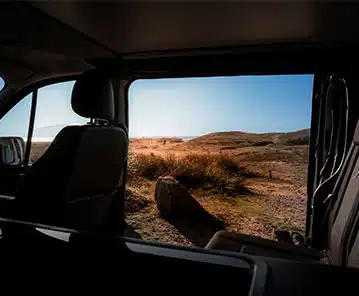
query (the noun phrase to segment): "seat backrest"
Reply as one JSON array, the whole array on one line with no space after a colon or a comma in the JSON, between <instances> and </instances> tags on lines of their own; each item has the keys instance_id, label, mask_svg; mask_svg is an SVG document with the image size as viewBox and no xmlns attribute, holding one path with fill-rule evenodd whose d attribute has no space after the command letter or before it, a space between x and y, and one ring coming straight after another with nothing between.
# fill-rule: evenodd
<instances>
[{"instance_id":1,"label":"seat backrest","mask_svg":"<svg viewBox=\"0 0 359 296\"><path fill-rule=\"evenodd\" d=\"M109 79L102 74L94 70L90 70L81 75L74 85L71 100L72 107L77 114L91 119L91 123L83 126L69 126L60 131L47 150L31 167L25 175L16 195L16 201L26 218L42 223L82 230L94 230L103 226L114 198L127 159L128 139L126 132L121 128L113 126L114 116L114 104L113 87Z\"/></svg>"},{"instance_id":2,"label":"seat backrest","mask_svg":"<svg viewBox=\"0 0 359 296\"><path fill-rule=\"evenodd\" d=\"M329 248L328 255L331 264L339 265L346 264L346 259L353 244L353 240L348 239L354 226L357 215L357 211L359 204L359 122L358 122L351 146L349 150L340 176L336 185L339 189L335 197L336 198L331 210L329 218Z\"/></svg>"}]
</instances>

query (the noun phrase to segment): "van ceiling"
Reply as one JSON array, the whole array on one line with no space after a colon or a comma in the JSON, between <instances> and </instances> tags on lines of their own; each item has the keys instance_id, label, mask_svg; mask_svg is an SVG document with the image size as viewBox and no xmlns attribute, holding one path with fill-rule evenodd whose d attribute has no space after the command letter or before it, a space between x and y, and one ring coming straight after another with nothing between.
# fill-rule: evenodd
<instances>
[{"instance_id":1,"label":"van ceiling","mask_svg":"<svg viewBox=\"0 0 359 296\"><path fill-rule=\"evenodd\" d=\"M0 10L0 76L4 78L12 88L20 88L27 84L46 78L55 76L72 74L84 71L91 66L84 60L88 58L101 56L106 57L114 57L113 53L102 46L95 43L68 26L62 24L56 20L28 4L11 2L13 3L1 3ZM0 97L7 95L3 91Z\"/></svg>"},{"instance_id":2,"label":"van ceiling","mask_svg":"<svg viewBox=\"0 0 359 296\"><path fill-rule=\"evenodd\" d=\"M316 3L305 2L297 3L250 3L246 2L228 3L181 2L151 3L142 1L133 3L126 2L114 3L56 3L44 1L32 4L47 14L52 16L94 40L102 44L107 48L119 54L134 53L149 51L159 51L211 47L236 46L263 43L286 43L296 41L316 42L346 40L356 40L359 35L359 27L358 20L359 5L354 4Z\"/></svg>"},{"instance_id":3,"label":"van ceiling","mask_svg":"<svg viewBox=\"0 0 359 296\"><path fill-rule=\"evenodd\" d=\"M49 77L76 73L86 70L97 59L112 59L116 57L132 58L138 57L138 53L144 53L147 58L149 53L175 50L198 49L262 44L319 43L335 40L338 45L343 41L353 41L357 43L359 34L359 5L354 4L302 3L227 3L181 2L152 3L142 2L97 3L23 2L2 3L0 11L0 74L11 84L15 83L20 85Z\"/></svg>"},{"instance_id":4,"label":"van ceiling","mask_svg":"<svg viewBox=\"0 0 359 296\"><path fill-rule=\"evenodd\" d=\"M223 47L247 45L301 42L346 41L358 41L359 31L359 5L345 3L344 5L323 3L233 3L174 2L160 3L136 2L103 3L39 2L33 3L1 3L0 16L0 46L8 46L0 49L0 57L6 57L9 47L18 47L35 52L52 54L57 61L65 59L107 58L134 53L200 48ZM25 64L37 64L34 54L29 55L18 54L17 58Z\"/></svg>"}]
</instances>

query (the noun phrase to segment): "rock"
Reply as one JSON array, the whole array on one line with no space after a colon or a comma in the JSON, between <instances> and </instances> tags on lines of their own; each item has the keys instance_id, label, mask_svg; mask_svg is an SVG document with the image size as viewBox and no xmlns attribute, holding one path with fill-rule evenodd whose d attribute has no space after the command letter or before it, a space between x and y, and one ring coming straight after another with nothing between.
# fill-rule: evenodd
<instances>
[{"instance_id":1,"label":"rock","mask_svg":"<svg viewBox=\"0 0 359 296\"><path fill-rule=\"evenodd\" d=\"M178 215L199 213L203 209L201 206L181 184L171 176L164 177L159 177L156 183L155 194L155 201L160 214L164 218L171 218Z\"/></svg>"}]
</instances>

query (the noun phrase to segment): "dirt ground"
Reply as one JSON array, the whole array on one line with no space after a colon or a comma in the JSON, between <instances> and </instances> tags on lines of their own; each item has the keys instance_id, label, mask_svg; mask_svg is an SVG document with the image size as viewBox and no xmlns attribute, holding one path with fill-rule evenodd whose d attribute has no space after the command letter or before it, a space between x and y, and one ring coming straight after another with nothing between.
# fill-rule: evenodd
<instances>
[{"instance_id":1,"label":"dirt ground","mask_svg":"<svg viewBox=\"0 0 359 296\"><path fill-rule=\"evenodd\" d=\"M202 206L209 213L219 220L223 225L222 229L235 232L263 237L269 239L274 239L274 229L304 232L306 212L306 189L308 145L296 145L270 144L262 146L230 147L232 149L223 149L223 143L213 143L206 145L206 143L193 141L182 142L175 139L133 139L130 143L130 159L141 153L151 153L164 156L169 153L182 157L188 153L226 153L230 155L244 167L255 173L255 177L245 179L245 186L251 192L239 197L226 197L218 195L210 195L200 190L191 191L192 195ZM218 228L195 221L186 221L186 217L182 217L185 225L176 225L161 218L154 203L154 181L144 180L140 182L129 182L127 186L128 192L127 203L136 206L126 210L126 221L129 226L128 234L148 240L152 240L174 244L204 246Z\"/></svg>"}]
</instances>

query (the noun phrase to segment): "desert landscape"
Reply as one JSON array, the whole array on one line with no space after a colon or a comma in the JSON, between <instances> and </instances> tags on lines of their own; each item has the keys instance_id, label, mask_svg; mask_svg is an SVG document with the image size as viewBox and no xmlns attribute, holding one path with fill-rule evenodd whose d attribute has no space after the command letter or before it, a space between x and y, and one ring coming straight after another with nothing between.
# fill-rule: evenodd
<instances>
[{"instance_id":1,"label":"desert landscape","mask_svg":"<svg viewBox=\"0 0 359 296\"><path fill-rule=\"evenodd\" d=\"M267 238L274 239L274 230L283 230L304 232L306 212L306 188L309 129L288 133L252 134L240 132L225 132L213 133L185 141L179 138L130 139L129 163L126 204L126 221L129 226L129 234L148 240L154 240L166 243L185 245L205 246L212 235L220 229ZM154 199L155 186L157 178L166 175L172 176L188 189L193 198L217 221L202 221L184 216L175 222L161 218Z\"/></svg>"},{"instance_id":2,"label":"desert landscape","mask_svg":"<svg viewBox=\"0 0 359 296\"><path fill-rule=\"evenodd\" d=\"M304 232L306 212L306 193L309 129L287 133L252 134L241 132L221 132L209 134L187 140L180 138L130 138L128 172L125 203L125 218L127 225L126 235L144 239L173 244L204 247L215 232L221 229L270 239L274 239L274 230L283 230ZM196 217L184 215L175 219L165 218L160 213L155 201L155 189L158 178L170 175L182 185L199 205L206 216ZM49 143L32 143L31 162L35 161L50 144Z\"/></svg>"}]
</instances>

